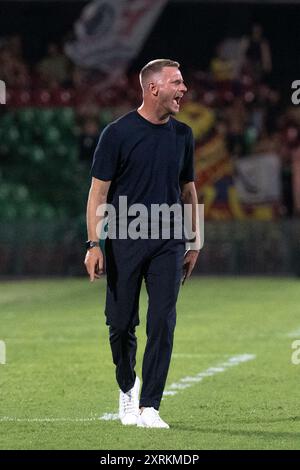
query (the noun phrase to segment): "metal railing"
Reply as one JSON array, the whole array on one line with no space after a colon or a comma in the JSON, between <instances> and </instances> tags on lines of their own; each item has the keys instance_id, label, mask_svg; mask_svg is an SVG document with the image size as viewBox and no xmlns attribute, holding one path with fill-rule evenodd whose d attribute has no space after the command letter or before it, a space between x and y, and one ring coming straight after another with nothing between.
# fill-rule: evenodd
<instances>
[{"instance_id":1,"label":"metal railing","mask_svg":"<svg viewBox=\"0 0 300 470\"><path fill-rule=\"evenodd\" d=\"M206 222L204 247L201 251L196 270L199 274L234 275L295 275L300 276L300 219L271 222L250 221L236 222ZM68 220L0 222L0 276L76 276L86 274L83 262L85 254L84 242L86 238L85 218Z\"/></svg>"}]
</instances>

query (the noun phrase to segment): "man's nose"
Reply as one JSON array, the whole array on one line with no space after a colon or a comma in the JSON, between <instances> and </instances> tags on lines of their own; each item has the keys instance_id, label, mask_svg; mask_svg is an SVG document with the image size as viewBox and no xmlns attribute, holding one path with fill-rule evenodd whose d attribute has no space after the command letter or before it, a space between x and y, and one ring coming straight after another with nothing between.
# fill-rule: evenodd
<instances>
[{"instance_id":1,"label":"man's nose","mask_svg":"<svg viewBox=\"0 0 300 470\"><path fill-rule=\"evenodd\" d=\"M182 93L186 93L187 92L187 88L185 84L183 83L182 82L180 89L180 90Z\"/></svg>"}]
</instances>

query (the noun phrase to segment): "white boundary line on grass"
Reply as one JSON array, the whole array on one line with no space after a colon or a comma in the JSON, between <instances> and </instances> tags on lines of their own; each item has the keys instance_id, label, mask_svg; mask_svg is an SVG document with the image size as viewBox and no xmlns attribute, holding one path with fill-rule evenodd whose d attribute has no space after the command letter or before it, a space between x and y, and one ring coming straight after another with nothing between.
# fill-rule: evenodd
<instances>
[{"instance_id":1,"label":"white boundary line on grass","mask_svg":"<svg viewBox=\"0 0 300 470\"><path fill-rule=\"evenodd\" d=\"M184 389L188 388L197 383L203 380L203 378L213 376L224 371L229 368L251 360L254 360L256 356L253 354L241 354L243 355L234 356L230 358L226 361L219 364L215 367L210 367L202 372L199 373L194 376L190 376L184 377L177 382L172 384L164 391L163 395L163 399L168 396L174 396L180 391ZM119 418L117 413L105 413L100 419L105 421L114 420L118 420Z\"/></svg>"},{"instance_id":2,"label":"white boundary line on grass","mask_svg":"<svg viewBox=\"0 0 300 470\"><path fill-rule=\"evenodd\" d=\"M51 417L47 418L48 417L38 418L19 418L15 417L3 416L4 417L0 417L0 422L5 422L36 423L45 423L50 422L48 423L73 422L71 423L78 422L80 423L85 422L90 422L99 421L101 417L79 418L65 418L61 417L55 418Z\"/></svg>"},{"instance_id":3,"label":"white boundary line on grass","mask_svg":"<svg viewBox=\"0 0 300 470\"><path fill-rule=\"evenodd\" d=\"M286 335L287 337L294 338L300 338L300 328L297 329L292 331Z\"/></svg>"},{"instance_id":4,"label":"white boundary line on grass","mask_svg":"<svg viewBox=\"0 0 300 470\"><path fill-rule=\"evenodd\" d=\"M194 376L186 376L179 380L179 382L173 383L165 390L163 394L164 398L175 395L180 391L190 387L196 383L200 382L206 377L210 377L225 371L231 367L236 366L242 363L254 360L256 356L253 354L241 354L243 355L234 356L225 361L218 364L214 367L210 367ZM53 418L55 417L29 418L22 418L6 416L0 417L0 422L35 423L59 423L70 422L75 423L94 422L102 420L107 421L119 419L117 413L106 413L101 416L94 416L83 418L65 418L61 417Z\"/></svg>"}]
</instances>

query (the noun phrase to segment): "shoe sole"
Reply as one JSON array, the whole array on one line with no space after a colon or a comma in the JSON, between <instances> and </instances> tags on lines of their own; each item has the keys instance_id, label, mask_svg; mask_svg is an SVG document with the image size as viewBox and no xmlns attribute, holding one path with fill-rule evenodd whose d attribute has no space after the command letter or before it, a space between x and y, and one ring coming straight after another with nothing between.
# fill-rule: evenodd
<instances>
[{"instance_id":1,"label":"shoe sole","mask_svg":"<svg viewBox=\"0 0 300 470\"><path fill-rule=\"evenodd\" d=\"M137 425L137 421L133 423L123 423L121 418L119 416L119 419L122 425L127 426L136 426Z\"/></svg>"},{"instance_id":2,"label":"shoe sole","mask_svg":"<svg viewBox=\"0 0 300 470\"><path fill-rule=\"evenodd\" d=\"M160 427L152 426L141 424L137 424L137 427L144 428L159 429L171 429L168 427Z\"/></svg>"},{"instance_id":3,"label":"shoe sole","mask_svg":"<svg viewBox=\"0 0 300 470\"><path fill-rule=\"evenodd\" d=\"M135 426L138 424L134 423L122 423L122 422L120 423L124 426Z\"/></svg>"}]
</instances>

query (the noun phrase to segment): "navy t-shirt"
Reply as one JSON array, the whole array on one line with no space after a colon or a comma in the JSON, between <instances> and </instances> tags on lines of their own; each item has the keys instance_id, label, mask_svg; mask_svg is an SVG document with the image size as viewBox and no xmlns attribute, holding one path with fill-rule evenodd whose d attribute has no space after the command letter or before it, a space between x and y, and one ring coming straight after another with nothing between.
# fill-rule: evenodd
<instances>
[{"instance_id":1,"label":"navy t-shirt","mask_svg":"<svg viewBox=\"0 0 300 470\"><path fill-rule=\"evenodd\" d=\"M119 196L127 196L128 206L140 202L150 209L150 204L169 204L180 203L180 182L189 182L194 181L194 167L193 163L194 151L194 141L191 128L185 124L171 117L166 124L154 124L141 116L135 109L121 117L107 126L101 133L94 155L91 174L95 178L106 181L112 181L108 194L107 202L117 207Z\"/></svg>"}]
</instances>

